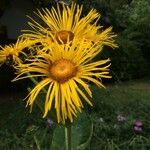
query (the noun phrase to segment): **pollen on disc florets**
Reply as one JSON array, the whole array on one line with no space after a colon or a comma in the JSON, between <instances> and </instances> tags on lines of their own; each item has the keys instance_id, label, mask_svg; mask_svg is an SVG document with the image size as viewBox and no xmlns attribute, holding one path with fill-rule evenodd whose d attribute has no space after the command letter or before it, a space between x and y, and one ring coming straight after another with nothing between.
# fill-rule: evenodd
<instances>
[{"instance_id":1,"label":"pollen on disc florets","mask_svg":"<svg viewBox=\"0 0 150 150\"><path fill-rule=\"evenodd\" d=\"M77 71L77 68L74 63L69 60L65 59L62 59L58 60L53 63L52 64L50 67L50 77L55 80L61 83L63 83L67 81L76 75Z\"/></svg>"},{"instance_id":2,"label":"pollen on disc florets","mask_svg":"<svg viewBox=\"0 0 150 150\"><path fill-rule=\"evenodd\" d=\"M74 38L74 33L73 33L70 31L64 30L60 30L62 31L57 32L55 36L58 43L61 44L62 44L62 41L64 45L65 44L69 41L72 41Z\"/></svg>"}]
</instances>

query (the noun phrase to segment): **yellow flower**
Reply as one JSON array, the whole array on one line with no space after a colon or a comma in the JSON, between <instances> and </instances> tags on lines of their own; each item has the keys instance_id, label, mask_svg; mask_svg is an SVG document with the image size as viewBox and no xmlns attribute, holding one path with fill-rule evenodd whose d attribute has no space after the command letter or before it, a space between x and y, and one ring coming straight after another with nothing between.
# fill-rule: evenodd
<instances>
[{"instance_id":1,"label":"yellow flower","mask_svg":"<svg viewBox=\"0 0 150 150\"><path fill-rule=\"evenodd\" d=\"M44 46L48 46L52 44L55 40L60 44L66 44L67 42L68 41L77 40L80 42L81 39L85 38L86 41L94 43L99 41L101 43L99 44L107 45L113 47L117 47L114 43L113 37L115 37L114 33L112 31L112 27L110 27L104 30L103 31L102 26L98 26L97 23L100 17L100 16L99 12L98 14L95 9L92 9L86 16L82 17L81 17L83 6L82 6L77 5L73 2L71 6L67 6L58 4L56 10L53 6L51 10L51 11L47 9L42 9L42 11L38 11L36 14L41 20L43 22L39 23L30 17L30 21L28 24L31 26L32 30L24 30L24 32L23 37L28 38L35 39L42 43Z\"/></svg>"},{"instance_id":2,"label":"yellow flower","mask_svg":"<svg viewBox=\"0 0 150 150\"><path fill-rule=\"evenodd\" d=\"M22 39L18 39L16 43L14 44L5 45L4 47L0 46L0 63L1 65L6 62L9 61L13 61L14 64L18 64L22 63L22 61L20 57L20 54L25 55L27 55L23 52L23 48L24 50L25 48L30 46L35 43L33 42L35 41L27 40L29 39L24 39L20 38Z\"/></svg>"},{"instance_id":3,"label":"yellow flower","mask_svg":"<svg viewBox=\"0 0 150 150\"><path fill-rule=\"evenodd\" d=\"M89 43L85 43L83 39L76 47L77 42L72 42L72 44L64 44L66 45L55 44L55 47L53 47L49 54L44 53L39 56L36 56L30 60L30 63L20 65L18 69L19 69L19 73L15 80L24 79L22 78L38 77L40 76L41 81L39 81L37 85L32 89L28 96L27 106L28 105L32 107L36 99L40 92L44 89L46 89L44 114L43 117L46 117L53 107L55 108L57 116L58 123L64 123L68 118L72 122L77 113L82 111L83 105L82 99L84 99L88 104L92 106L92 102L88 99L92 97L92 93L89 87L87 82L93 83L100 87L104 87L101 81L101 78L110 78L109 73L110 60L109 59L92 62L91 60L102 50L102 46L96 44L92 45Z\"/></svg>"}]
</instances>

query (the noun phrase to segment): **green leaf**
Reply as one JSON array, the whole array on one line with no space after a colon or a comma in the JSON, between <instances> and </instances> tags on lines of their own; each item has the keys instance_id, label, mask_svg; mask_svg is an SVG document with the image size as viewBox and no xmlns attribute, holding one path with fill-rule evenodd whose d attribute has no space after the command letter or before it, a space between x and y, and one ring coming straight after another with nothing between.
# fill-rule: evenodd
<instances>
[{"instance_id":1,"label":"green leaf","mask_svg":"<svg viewBox=\"0 0 150 150\"><path fill-rule=\"evenodd\" d=\"M86 114L85 113L81 113L83 114L78 115L78 117L74 122L72 126L71 140L71 144L72 150L85 150L88 146L91 140L91 139L93 132L93 124ZM51 150L60 150L61 147L61 150L65 150L65 127L63 126L58 126L55 130L53 136L51 147Z\"/></svg>"},{"instance_id":2,"label":"green leaf","mask_svg":"<svg viewBox=\"0 0 150 150\"><path fill-rule=\"evenodd\" d=\"M61 150L65 150L65 128L62 126L57 126L55 130L54 129L53 137L50 149L53 150L60 150L61 147Z\"/></svg>"},{"instance_id":3,"label":"green leaf","mask_svg":"<svg viewBox=\"0 0 150 150\"><path fill-rule=\"evenodd\" d=\"M92 122L85 113L84 113L80 114L80 115L75 122L72 128L72 149L75 150L83 150L87 148L91 140L91 139L93 132L93 124Z\"/></svg>"}]
</instances>

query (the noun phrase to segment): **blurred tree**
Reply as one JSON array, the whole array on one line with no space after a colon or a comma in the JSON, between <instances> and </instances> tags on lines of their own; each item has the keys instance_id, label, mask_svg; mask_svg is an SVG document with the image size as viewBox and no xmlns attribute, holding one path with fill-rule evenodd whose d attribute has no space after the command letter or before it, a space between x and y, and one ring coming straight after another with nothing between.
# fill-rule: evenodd
<instances>
[{"instance_id":1,"label":"blurred tree","mask_svg":"<svg viewBox=\"0 0 150 150\"><path fill-rule=\"evenodd\" d=\"M150 50L149 52L150 46L150 14L150 1L148 0L133 0L128 4L124 4L120 7L119 7L114 11L114 15L117 21L117 23L124 29L119 33L118 37L119 51L121 51L123 56L119 56L121 62L123 57L126 57L126 64L125 64L119 63L121 68L121 64L122 64L122 67L126 68L124 72L126 75L122 78L128 78L127 75L130 75L131 78L135 77L134 78L145 75L149 75L150 71ZM120 69L119 68L118 74L120 73ZM116 65L119 65L117 62ZM114 67L115 69L118 67Z\"/></svg>"},{"instance_id":2,"label":"blurred tree","mask_svg":"<svg viewBox=\"0 0 150 150\"><path fill-rule=\"evenodd\" d=\"M136 42L135 44L141 49L146 59L150 61L149 57L150 55L150 50L149 52L150 46L150 14L150 1L148 0L133 0L131 4L129 5L123 5L121 9L116 10L116 15L118 19L120 24L123 23L126 28L123 33L129 40Z\"/></svg>"}]
</instances>

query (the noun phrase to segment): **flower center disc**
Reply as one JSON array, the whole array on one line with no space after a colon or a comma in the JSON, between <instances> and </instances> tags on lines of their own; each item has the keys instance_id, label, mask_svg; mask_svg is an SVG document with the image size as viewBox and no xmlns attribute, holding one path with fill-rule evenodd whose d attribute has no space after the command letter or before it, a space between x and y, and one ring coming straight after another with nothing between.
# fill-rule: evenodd
<instances>
[{"instance_id":1,"label":"flower center disc","mask_svg":"<svg viewBox=\"0 0 150 150\"><path fill-rule=\"evenodd\" d=\"M62 30L56 33L56 39L60 45L61 43L62 45L62 41L65 45L67 42L68 41L72 41L74 37L74 33L73 33L70 31Z\"/></svg>"},{"instance_id":2,"label":"flower center disc","mask_svg":"<svg viewBox=\"0 0 150 150\"><path fill-rule=\"evenodd\" d=\"M51 78L61 83L64 83L65 82L76 75L77 71L77 68L74 63L73 64L70 60L62 59L60 60L59 60L53 63L51 67L50 68L50 74Z\"/></svg>"}]
</instances>

